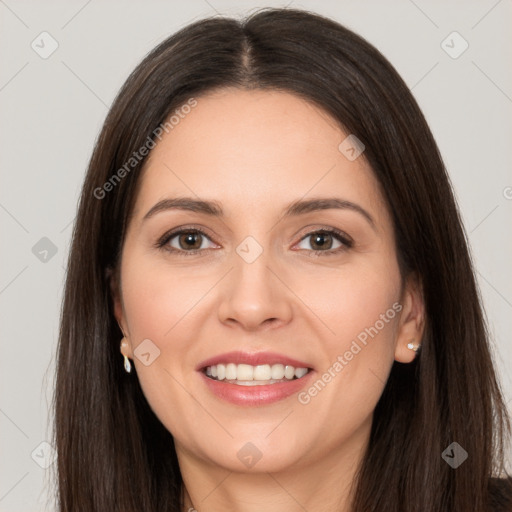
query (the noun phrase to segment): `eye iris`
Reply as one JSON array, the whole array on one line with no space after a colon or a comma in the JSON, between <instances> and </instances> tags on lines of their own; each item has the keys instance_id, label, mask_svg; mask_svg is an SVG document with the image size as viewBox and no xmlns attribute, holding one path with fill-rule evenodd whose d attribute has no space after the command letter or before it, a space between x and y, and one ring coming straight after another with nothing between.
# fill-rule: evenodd
<instances>
[{"instance_id":1,"label":"eye iris","mask_svg":"<svg viewBox=\"0 0 512 512\"><path fill-rule=\"evenodd\" d=\"M179 239L180 247L186 249L199 249L201 245L200 234L198 233L188 233L180 235Z\"/></svg>"},{"instance_id":2,"label":"eye iris","mask_svg":"<svg viewBox=\"0 0 512 512\"><path fill-rule=\"evenodd\" d=\"M319 233L312 235L312 237L314 241L312 244L313 248L315 248L315 245L320 246L317 248L324 249L330 249L332 245L332 239L330 234L326 233ZM327 244L326 241L326 236L328 239Z\"/></svg>"}]
</instances>

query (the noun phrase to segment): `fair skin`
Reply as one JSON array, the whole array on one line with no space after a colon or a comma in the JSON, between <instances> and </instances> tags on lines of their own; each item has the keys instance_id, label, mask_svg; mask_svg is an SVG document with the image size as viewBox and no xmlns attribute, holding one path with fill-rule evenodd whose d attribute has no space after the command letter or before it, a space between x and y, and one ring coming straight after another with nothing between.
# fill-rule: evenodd
<instances>
[{"instance_id":1,"label":"fair skin","mask_svg":"<svg viewBox=\"0 0 512 512\"><path fill-rule=\"evenodd\" d=\"M351 162L337 147L347 137L331 117L311 104L289 93L224 89L197 98L198 105L157 144L146 164L123 248L120 273L121 287L112 285L116 317L126 337L121 350L131 361L151 408L173 436L185 486L185 509L232 512L349 511L350 484L368 443L374 409L383 390L394 360L408 364L416 355L406 344L422 340L424 311L420 288L412 278L402 283L397 262L392 221L374 175L362 156ZM374 325L397 302L403 307L366 344L307 404L299 402L297 394L267 405L248 406L231 404L211 392L195 368L199 361L233 350L278 352L311 364L316 382L350 347L364 329ZM146 213L162 199L180 196L217 202L225 214L220 218L200 212L172 209L161 211L144 220ZM293 201L335 197L357 204L371 216L374 225L355 209L325 209L283 218L283 212ZM208 236L196 238L200 253L188 255L185 237L176 236L166 243L180 254L154 246L168 230L179 227L203 229ZM350 249L328 234L326 249L316 243L315 232L335 227L352 238ZM148 338L161 352L148 367L133 353L139 344ZM235 250L250 235L264 251L250 264ZM262 458L249 469L236 454L248 441L257 447ZM341 249L328 255L320 251Z\"/></svg>"}]
</instances>

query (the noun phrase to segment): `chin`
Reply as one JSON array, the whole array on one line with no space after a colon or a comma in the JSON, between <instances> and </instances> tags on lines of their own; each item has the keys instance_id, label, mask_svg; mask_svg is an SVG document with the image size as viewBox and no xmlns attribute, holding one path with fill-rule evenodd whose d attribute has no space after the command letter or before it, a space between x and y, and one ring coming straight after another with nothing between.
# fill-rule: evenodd
<instances>
[{"instance_id":1,"label":"chin","mask_svg":"<svg viewBox=\"0 0 512 512\"><path fill-rule=\"evenodd\" d=\"M229 471L241 473L275 473L286 470L295 465L306 455L306 451L298 453L294 447L281 445L277 448L272 442L255 440L238 441L232 440L231 446L226 445L217 449L213 454L209 445L206 455L214 465L222 467Z\"/></svg>"}]
</instances>

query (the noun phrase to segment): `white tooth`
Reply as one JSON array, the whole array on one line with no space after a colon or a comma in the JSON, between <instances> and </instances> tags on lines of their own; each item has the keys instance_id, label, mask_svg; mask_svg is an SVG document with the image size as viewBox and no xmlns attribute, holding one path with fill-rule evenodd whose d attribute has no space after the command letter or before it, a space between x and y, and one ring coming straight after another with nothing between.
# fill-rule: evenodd
<instances>
[{"instance_id":1,"label":"white tooth","mask_svg":"<svg viewBox=\"0 0 512 512\"><path fill-rule=\"evenodd\" d=\"M276 382L284 379L291 380L295 377L300 378L308 373L308 368L296 368L290 365L277 364L271 365L267 364L255 366L244 364L237 365L233 363L214 365L206 368L206 374L218 380L243 381L243 385L251 385L250 381L269 381Z\"/></svg>"},{"instance_id":2,"label":"white tooth","mask_svg":"<svg viewBox=\"0 0 512 512\"><path fill-rule=\"evenodd\" d=\"M274 364L271 368L271 378L275 380L279 380L284 378L285 372L284 365L280 364Z\"/></svg>"},{"instance_id":3,"label":"white tooth","mask_svg":"<svg viewBox=\"0 0 512 512\"><path fill-rule=\"evenodd\" d=\"M254 380L269 380L271 376L271 372L270 365L266 364L264 365L259 365L254 368L253 379Z\"/></svg>"},{"instance_id":4,"label":"white tooth","mask_svg":"<svg viewBox=\"0 0 512 512\"><path fill-rule=\"evenodd\" d=\"M301 378L302 377L308 372L307 368L296 368L295 371L295 375L297 378Z\"/></svg>"},{"instance_id":5,"label":"white tooth","mask_svg":"<svg viewBox=\"0 0 512 512\"><path fill-rule=\"evenodd\" d=\"M239 364L237 367L236 377L235 378L240 381L249 381L253 380L253 376L254 370L253 366L246 364Z\"/></svg>"},{"instance_id":6,"label":"white tooth","mask_svg":"<svg viewBox=\"0 0 512 512\"><path fill-rule=\"evenodd\" d=\"M295 368L292 366L287 365L285 368L284 376L288 379L293 379L293 378L295 374Z\"/></svg>"},{"instance_id":7,"label":"white tooth","mask_svg":"<svg viewBox=\"0 0 512 512\"><path fill-rule=\"evenodd\" d=\"M226 365L226 367L225 376L226 380L230 380L237 379L237 367L234 363L230 363Z\"/></svg>"}]
</instances>

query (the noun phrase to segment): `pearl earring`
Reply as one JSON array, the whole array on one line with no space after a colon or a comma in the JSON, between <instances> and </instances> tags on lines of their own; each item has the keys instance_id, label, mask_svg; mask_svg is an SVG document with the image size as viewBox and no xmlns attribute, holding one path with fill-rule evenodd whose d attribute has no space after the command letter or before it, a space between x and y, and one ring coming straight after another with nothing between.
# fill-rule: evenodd
<instances>
[{"instance_id":1,"label":"pearl earring","mask_svg":"<svg viewBox=\"0 0 512 512\"><path fill-rule=\"evenodd\" d=\"M127 356L125 354L124 357L124 368L127 373L131 373L131 364Z\"/></svg>"},{"instance_id":2,"label":"pearl earring","mask_svg":"<svg viewBox=\"0 0 512 512\"><path fill-rule=\"evenodd\" d=\"M124 368L126 372L127 373L131 373L131 364L129 358L125 355L123 353L124 361ZM123 337L122 341L121 339L121 347L122 349L123 343L126 343L126 338Z\"/></svg>"},{"instance_id":3,"label":"pearl earring","mask_svg":"<svg viewBox=\"0 0 512 512\"><path fill-rule=\"evenodd\" d=\"M415 345L414 343L410 342L407 344L407 348L416 352L418 351L421 346L420 344Z\"/></svg>"}]
</instances>

